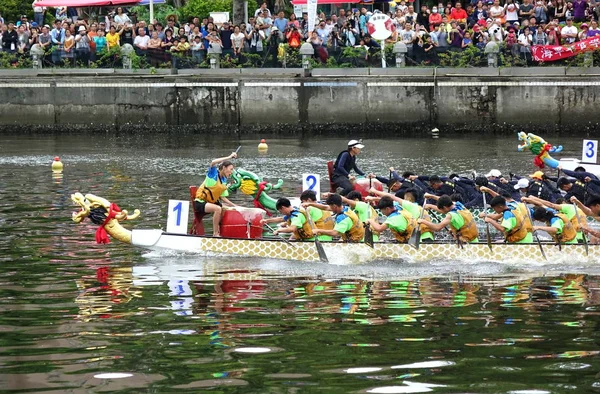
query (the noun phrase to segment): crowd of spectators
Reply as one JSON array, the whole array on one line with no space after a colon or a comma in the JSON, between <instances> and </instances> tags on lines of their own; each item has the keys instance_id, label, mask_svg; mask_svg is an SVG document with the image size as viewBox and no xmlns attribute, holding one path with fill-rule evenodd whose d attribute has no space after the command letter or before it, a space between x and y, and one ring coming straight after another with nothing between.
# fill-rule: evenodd
<instances>
[{"instance_id":1,"label":"crowd of spectators","mask_svg":"<svg viewBox=\"0 0 600 394\"><path fill-rule=\"evenodd\" d=\"M366 59L379 53L381 43L369 37L367 24L373 13L365 9L342 9L330 15L319 13L312 30L306 12L301 17L281 11L274 13L264 4L250 15L248 22L236 25L226 22L218 25L208 16L196 17L180 22L175 14L170 15L163 21L154 20L150 24L129 15L126 8L118 7L99 20L80 18L75 8L59 7L55 9L55 21L51 24L45 24L46 9L33 6L34 21L29 21L25 14L16 22L4 20L0 13L0 51L18 56L27 56L32 47L37 46L45 51L44 62L50 65L78 64L85 67L90 62L108 58L126 43L132 45L138 55L154 66L182 59L198 64L203 63L211 52L222 52L222 56L240 60L249 54L259 54L265 66L279 67L282 44L297 50L305 41L314 47L316 59L325 63L330 56L339 59L346 48L360 49ZM391 7L388 13L394 25L393 32L384 44L405 43L408 49L409 64L438 63L440 53L459 52L472 47L483 50L489 41L500 42L509 54L527 59L532 45L565 45L600 34L597 22L600 8L586 0L563 1L559 0L524 0L520 4L513 0L473 0L464 6L460 2L434 5L422 5L418 13L411 3L403 1Z\"/></svg>"}]
</instances>

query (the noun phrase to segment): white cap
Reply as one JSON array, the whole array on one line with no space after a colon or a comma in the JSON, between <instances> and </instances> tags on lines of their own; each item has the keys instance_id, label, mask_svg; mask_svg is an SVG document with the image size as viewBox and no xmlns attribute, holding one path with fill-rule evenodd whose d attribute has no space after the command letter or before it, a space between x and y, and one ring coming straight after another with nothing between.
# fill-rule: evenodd
<instances>
[{"instance_id":1,"label":"white cap","mask_svg":"<svg viewBox=\"0 0 600 394\"><path fill-rule=\"evenodd\" d=\"M80 26L78 30L79 32L86 31L86 28L84 26Z\"/></svg>"},{"instance_id":2,"label":"white cap","mask_svg":"<svg viewBox=\"0 0 600 394\"><path fill-rule=\"evenodd\" d=\"M362 140L350 140L348 143L348 148L351 148L356 147L360 149L363 149L364 147L363 143L362 145Z\"/></svg>"},{"instance_id":3,"label":"white cap","mask_svg":"<svg viewBox=\"0 0 600 394\"><path fill-rule=\"evenodd\" d=\"M520 178L517 183L514 187L514 189L518 190L519 189L524 189L528 187L529 185L529 180L525 178Z\"/></svg>"},{"instance_id":4,"label":"white cap","mask_svg":"<svg viewBox=\"0 0 600 394\"><path fill-rule=\"evenodd\" d=\"M501 173L499 170L495 169L492 169L487 175L486 173L486 177L501 177Z\"/></svg>"}]
</instances>

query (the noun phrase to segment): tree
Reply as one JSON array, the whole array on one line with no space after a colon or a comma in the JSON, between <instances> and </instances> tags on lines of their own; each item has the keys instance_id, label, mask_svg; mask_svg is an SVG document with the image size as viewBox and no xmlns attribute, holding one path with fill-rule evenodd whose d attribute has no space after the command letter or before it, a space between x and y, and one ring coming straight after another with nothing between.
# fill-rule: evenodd
<instances>
[{"instance_id":1,"label":"tree","mask_svg":"<svg viewBox=\"0 0 600 394\"><path fill-rule=\"evenodd\" d=\"M185 19L196 16L202 18L209 16L210 12L230 12L231 18L235 24L242 23L244 18L244 0L188 0L184 7L180 8L180 15ZM258 6L255 0L248 0L248 5L249 13L253 13Z\"/></svg>"},{"instance_id":2,"label":"tree","mask_svg":"<svg viewBox=\"0 0 600 394\"><path fill-rule=\"evenodd\" d=\"M20 15L25 14L30 18L33 16L33 12L30 1L16 0L2 0L0 3L0 14L4 19L6 23L13 22L20 20Z\"/></svg>"}]
</instances>

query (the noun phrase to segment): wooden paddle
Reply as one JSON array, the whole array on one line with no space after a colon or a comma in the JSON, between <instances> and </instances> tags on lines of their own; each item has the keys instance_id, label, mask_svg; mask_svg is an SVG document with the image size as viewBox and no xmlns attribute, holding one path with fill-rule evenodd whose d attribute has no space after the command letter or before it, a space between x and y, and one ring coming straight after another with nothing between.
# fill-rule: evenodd
<instances>
[{"instance_id":1,"label":"wooden paddle","mask_svg":"<svg viewBox=\"0 0 600 394\"><path fill-rule=\"evenodd\" d=\"M320 260L327 263L329 262L327 255L323 247L318 238L318 236L315 236L315 246L317 250ZM315 226L309 212L310 207L307 207L305 213L306 211L306 218L312 230L314 230Z\"/></svg>"},{"instance_id":2,"label":"wooden paddle","mask_svg":"<svg viewBox=\"0 0 600 394\"><path fill-rule=\"evenodd\" d=\"M368 246L372 248L374 248L374 242L373 233L372 231L369 223L365 222L366 223L363 223L365 231L364 239L364 243ZM371 213L371 206L369 205L368 219L370 219ZM371 187L372 182L372 178L369 178L370 184L370 189L372 186Z\"/></svg>"},{"instance_id":3,"label":"wooden paddle","mask_svg":"<svg viewBox=\"0 0 600 394\"><path fill-rule=\"evenodd\" d=\"M296 247L296 245L289 241L289 240L278 234L274 235L282 240L286 243L294 247ZM266 223L263 225L268 228L271 232L274 232L276 230L271 227L271 226Z\"/></svg>"},{"instance_id":4,"label":"wooden paddle","mask_svg":"<svg viewBox=\"0 0 600 394\"><path fill-rule=\"evenodd\" d=\"M589 247L586 235L585 234L582 229L582 237L584 242L586 255L587 257L589 254ZM573 207L575 208L576 216L579 228L581 229L581 222L578 210L576 203L572 203Z\"/></svg>"},{"instance_id":5,"label":"wooden paddle","mask_svg":"<svg viewBox=\"0 0 600 394\"><path fill-rule=\"evenodd\" d=\"M487 244L490 250L492 250L491 234L490 231L489 223L486 222L486 228ZM484 211L487 211L487 205L486 199L485 192L482 192L483 202L484 207ZM487 216L487 212L484 218L484 220Z\"/></svg>"},{"instance_id":6,"label":"wooden paddle","mask_svg":"<svg viewBox=\"0 0 600 394\"><path fill-rule=\"evenodd\" d=\"M420 245L420 239L421 235L420 226L417 222L417 226L411 235L409 239L408 244L414 247L418 250ZM425 210L426 200L424 200L421 213L419 219L422 219L424 215Z\"/></svg>"},{"instance_id":7,"label":"wooden paddle","mask_svg":"<svg viewBox=\"0 0 600 394\"><path fill-rule=\"evenodd\" d=\"M547 258L545 253L541 242L537 233L537 230L535 230L534 232L533 230L533 235L535 238L537 242L540 249L542 255L547 262ZM524 207L526 208L528 215L529 219L533 227L533 219L531 215L531 213L528 207L526 206Z\"/></svg>"}]
</instances>

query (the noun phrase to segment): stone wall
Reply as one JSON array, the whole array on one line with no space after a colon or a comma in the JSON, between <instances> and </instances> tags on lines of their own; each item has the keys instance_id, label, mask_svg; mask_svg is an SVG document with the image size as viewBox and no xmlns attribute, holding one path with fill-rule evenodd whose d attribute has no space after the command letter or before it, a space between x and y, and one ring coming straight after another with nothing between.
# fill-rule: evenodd
<instances>
[{"instance_id":1,"label":"stone wall","mask_svg":"<svg viewBox=\"0 0 600 394\"><path fill-rule=\"evenodd\" d=\"M521 128L555 131L595 129L598 122L598 105L600 101L600 69L537 68L402 69L314 69L311 77L304 78L299 69L231 70L180 70L176 76L162 70L158 75L143 71L101 70L0 70L0 127L81 125L91 127L108 126L118 128L135 125L206 126L220 130L274 126L316 128L329 124L380 127L429 129L433 127L472 130L493 130Z\"/></svg>"}]
</instances>

